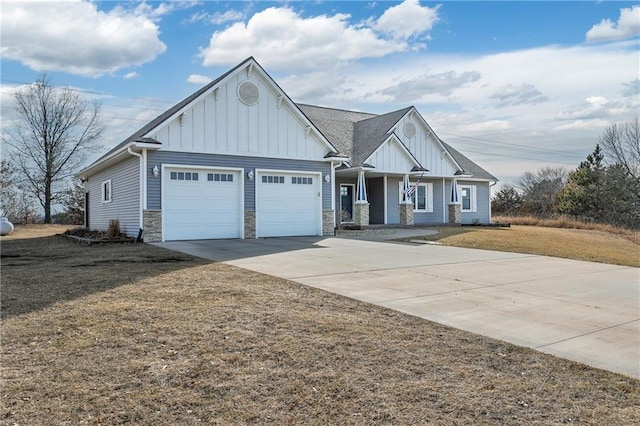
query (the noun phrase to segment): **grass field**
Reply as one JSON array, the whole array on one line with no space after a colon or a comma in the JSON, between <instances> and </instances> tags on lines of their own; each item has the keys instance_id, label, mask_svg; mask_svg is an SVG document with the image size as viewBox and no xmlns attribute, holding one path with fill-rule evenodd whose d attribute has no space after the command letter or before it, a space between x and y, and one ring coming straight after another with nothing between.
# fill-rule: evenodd
<instances>
[{"instance_id":1,"label":"grass field","mask_svg":"<svg viewBox=\"0 0 640 426\"><path fill-rule=\"evenodd\" d=\"M438 234L422 237L427 240L436 241L444 245L543 255L589 261L640 267L640 245L632 241L628 236L595 230L556 228L536 226L513 225L509 228L481 227L450 227L438 228Z\"/></svg>"},{"instance_id":2,"label":"grass field","mask_svg":"<svg viewBox=\"0 0 640 426\"><path fill-rule=\"evenodd\" d=\"M47 425L56 424L354 424L602 424L631 425L640 423L640 381L589 367L279 279L222 264L208 262L143 244L83 246L35 231L27 239L18 234L2 240L2 322L0 418L3 424Z\"/></svg>"}]
</instances>

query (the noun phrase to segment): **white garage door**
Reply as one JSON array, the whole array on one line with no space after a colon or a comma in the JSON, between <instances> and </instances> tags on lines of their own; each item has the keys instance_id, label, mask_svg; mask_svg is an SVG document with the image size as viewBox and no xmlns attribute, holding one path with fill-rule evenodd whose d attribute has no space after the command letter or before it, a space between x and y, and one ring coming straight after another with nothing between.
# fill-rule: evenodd
<instances>
[{"instance_id":1,"label":"white garage door","mask_svg":"<svg viewBox=\"0 0 640 426\"><path fill-rule=\"evenodd\" d=\"M163 190L163 240L181 240L235 238L241 238L241 221L242 201L240 172L236 171L189 168L166 168L163 174L164 183Z\"/></svg>"},{"instance_id":2,"label":"white garage door","mask_svg":"<svg viewBox=\"0 0 640 426\"><path fill-rule=\"evenodd\" d=\"M295 236L321 235L321 183L319 174L264 171L257 174L256 181L256 232L258 237Z\"/></svg>"}]
</instances>

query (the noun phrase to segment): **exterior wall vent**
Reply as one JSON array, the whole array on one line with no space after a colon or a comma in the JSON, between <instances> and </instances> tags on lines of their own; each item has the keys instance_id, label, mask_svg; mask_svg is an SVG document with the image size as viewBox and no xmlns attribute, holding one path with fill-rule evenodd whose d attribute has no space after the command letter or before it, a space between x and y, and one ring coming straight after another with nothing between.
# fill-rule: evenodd
<instances>
[{"instance_id":1,"label":"exterior wall vent","mask_svg":"<svg viewBox=\"0 0 640 426\"><path fill-rule=\"evenodd\" d=\"M238 97L241 102L249 106L254 105L258 102L260 93L257 85L249 80L246 80L239 83L237 91L238 91Z\"/></svg>"},{"instance_id":2,"label":"exterior wall vent","mask_svg":"<svg viewBox=\"0 0 640 426\"><path fill-rule=\"evenodd\" d=\"M410 123L406 123L404 127L404 131L405 135L409 138L413 138L416 134L416 127L413 123L409 122Z\"/></svg>"}]
</instances>

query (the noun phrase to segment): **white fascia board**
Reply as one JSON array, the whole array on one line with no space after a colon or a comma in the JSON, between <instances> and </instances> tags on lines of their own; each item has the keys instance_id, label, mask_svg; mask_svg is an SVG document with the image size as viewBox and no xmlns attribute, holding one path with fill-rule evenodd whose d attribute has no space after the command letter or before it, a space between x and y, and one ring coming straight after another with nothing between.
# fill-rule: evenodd
<instances>
[{"instance_id":1,"label":"white fascia board","mask_svg":"<svg viewBox=\"0 0 640 426\"><path fill-rule=\"evenodd\" d=\"M419 167L423 167L418 161L415 157L393 132L385 141L378 146L374 152L363 162L365 163L369 162L374 155L386 144L391 142L395 142L399 146L401 151L415 166Z\"/></svg>"},{"instance_id":2,"label":"white fascia board","mask_svg":"<svg viewBox=\"0 0 640 426\"><path fill-rule=\"evenodd\" d=\"M130 142L99 161L83 169L74 176L83 179L102 170L119 161L126 155L130 155L128 151L129 148L135 149L138 148L141 152L143 149L152 150L158 150L162 145L148 143L136 142Z\"/></svg>"}]
</instances>

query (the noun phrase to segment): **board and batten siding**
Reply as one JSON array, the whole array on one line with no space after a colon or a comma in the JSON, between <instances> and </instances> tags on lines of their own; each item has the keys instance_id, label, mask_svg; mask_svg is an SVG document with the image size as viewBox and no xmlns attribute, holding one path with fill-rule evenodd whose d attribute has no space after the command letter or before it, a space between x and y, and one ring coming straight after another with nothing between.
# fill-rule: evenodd
<instances>
[{"instance_id":1,"label":"board and batten siding","mask_svg":"<svg viewBox=\"0 0 640 426\"><path fill-rule=\"evenodd\" d=\"M255 180L251 181L246 177L246 173L252 170L259 169L280 170L292 172L299 171L322 172L322 192L323 210L331 210L331 182L324 181L324 176L331 173L331 167L329 162L308 161L237 156L161 151L153 151L148 153L147 166L147 208L153 210L161 209L161 183L162 177L153 177L152 170L156 164L161 170L163 164L195 166L244 168L244 210L255 210Z\"/></svg>"},{"instance_id":2,"label":"board and batten siding","mask_svg":"<svg viewBox=\"0 0 640 426\"><path fill-rule=\"evenodd\" d=\"M399 145L397 141L389 140L378 148L365 162L374 166L376 171L382 173L406 173L414 167L415 163Z\"/></svg>"},{"instance_id":3,"label":"board and batten siding","mask_svg":"<svg viewBox=\"0 0 640 426\"><path fill-rule=\"evenodd\" d=\"M140 159L132 156L119 163L89 177L86 186L89 193L89 225L91 229L100 230L107 230L110 219L118 219L121 231L130 236L137 236L140 226ZM111 202L102 203L102 183L111 179Z\"/></svg>"},{"instance_id":4,"label":"board and batten siding","mask_svg":"<svg viewBox=\"0 0 640 426\"><path fill-rule=\"evenodd\" d=\"M409 116L405 116L399 121L396 133L401 140L422 166L426 168L431 176L453 176L457 170L450 158L446 155L442 154L444 150L441 146L428 131L421 122ZM410 122L413 123L417 130L415 136L408 138L404 131L405 124Z\"/></svg>"},{"instance_id":5,"label":"board and batten siding","mask_svg":"<svg viewBox=\"0 0 640 426\"><path fill-rule=\"evenodd\" d=\"M300 112L289 104L284 98L280 99L270 84L257 71L248 76L246 70L233 75L213 92L196 102L182 114L155 132L149 135L162 143L162 150L232 155L240 155L274 157L312 160L324 158L328 148L314 131L307 132L306 124L302 121ZM239 101L237 91L238 84L246 80L252 81L259 87L259 101L254 105L246 105Z\"/></svg>"}]
</instances>

